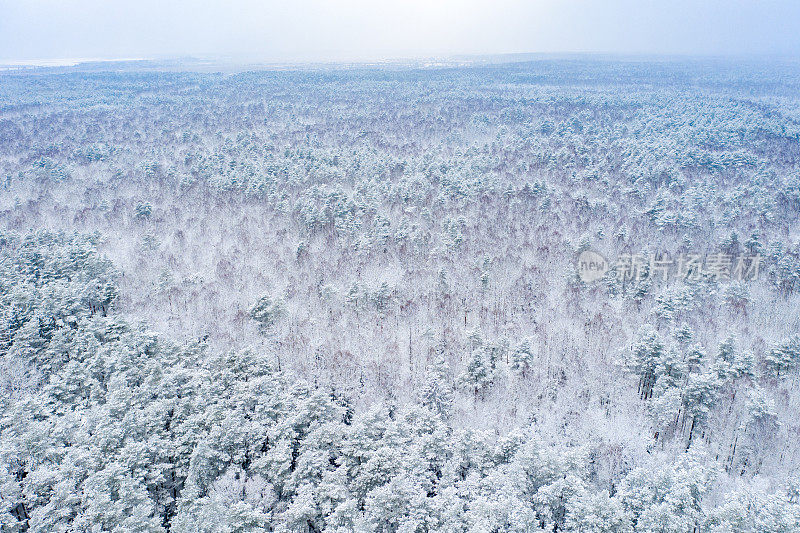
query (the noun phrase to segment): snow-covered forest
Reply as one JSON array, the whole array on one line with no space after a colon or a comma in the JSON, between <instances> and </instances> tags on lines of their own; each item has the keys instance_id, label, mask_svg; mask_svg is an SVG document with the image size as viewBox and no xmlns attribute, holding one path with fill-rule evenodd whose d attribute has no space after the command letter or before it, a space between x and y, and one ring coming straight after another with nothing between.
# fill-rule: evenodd
<instances>
[{"instance_id":1,"label":"snow-covered forest","mask_svg":"<svg viewBox=\"0 0 800 533\"><path fill-rule=\"evenodd\" d=\"M796 532L800 523L800 63L771 61L616 61L596 59L430 67L397 66L275 70L221 74L150 70L56 69L0 72L0 532L564 532ZM577 257L587 249L606 257L612 267L596 282L581 278ZM660 269L661 262L690 256L702 258L687 275ZM636 272L624 268L624 257L644 257ZM740 257L749 257L748 276L735 275Z\"/></svg>"}]
</instances>

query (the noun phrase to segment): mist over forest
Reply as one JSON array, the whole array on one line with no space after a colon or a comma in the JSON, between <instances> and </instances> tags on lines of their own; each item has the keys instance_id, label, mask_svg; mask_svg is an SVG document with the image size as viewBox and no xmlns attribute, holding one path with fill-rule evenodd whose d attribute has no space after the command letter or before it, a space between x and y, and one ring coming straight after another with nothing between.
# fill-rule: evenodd
<instances>
[{"instance_id":1,"label":"mist over forest","mask_svg":"<svg viewBox=\"0 0 800 533\"><path fill-rule=\"evenodd\" d=\"M0 532L391 532L787 533L800 531L800 65L785 60L540 59L520 62L365 66L191 72L155 64L0 71Z\"/></svg>"}]
</instances>

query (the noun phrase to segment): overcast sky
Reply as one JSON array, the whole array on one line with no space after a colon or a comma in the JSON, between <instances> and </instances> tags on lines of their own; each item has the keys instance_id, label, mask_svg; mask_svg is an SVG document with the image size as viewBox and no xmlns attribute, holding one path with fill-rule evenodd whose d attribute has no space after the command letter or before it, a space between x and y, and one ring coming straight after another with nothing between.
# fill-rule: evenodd
<instances>
[{"instance_id":1,"label":"overcast sky","mask_svg":"<svg viewBox=\"0 0 800 533\"><path fill-rule=\"evenodd\" d=\"M233 59L268 61L349 60L524 52L591 52L633 54L754 55L768 54L800 56L800 0L561 0L286 0L176 1L164 0L0 0L0 61L71 59L153 58L183 56L226 56Z\"/></svg>"}]
</instances>

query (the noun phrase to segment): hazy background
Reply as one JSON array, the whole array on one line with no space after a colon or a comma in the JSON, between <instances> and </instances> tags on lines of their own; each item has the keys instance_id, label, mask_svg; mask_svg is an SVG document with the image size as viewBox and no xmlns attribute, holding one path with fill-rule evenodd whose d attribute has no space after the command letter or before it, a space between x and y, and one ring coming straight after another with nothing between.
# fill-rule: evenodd
<instances>
[{"instance_id":1,"label":"hazy background","mask_svg":"<svg viewBox=\"0 0 800 533\"><path fill-rule=\"evenodd\" d=\"M333 1L311 0L274 1L236 0L225 2L143 0L129 1L89 0L0 0L0 61L9 62L74 59L159 58L180 56L217 57L252 61L369 60L375 59L525 52L590 52L636 54L750 55L800 55L800 2L793 0L677 0L658 2L643 0L531 0L345 0Z\"/></svg>"}]
</instances>

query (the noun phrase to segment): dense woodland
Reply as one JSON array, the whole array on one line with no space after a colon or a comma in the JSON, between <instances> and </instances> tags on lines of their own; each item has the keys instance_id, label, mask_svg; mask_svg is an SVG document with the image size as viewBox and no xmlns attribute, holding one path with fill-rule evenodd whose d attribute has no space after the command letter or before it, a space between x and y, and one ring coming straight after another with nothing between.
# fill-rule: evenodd
<instances>
[{"instance_id":1,"label":"dense woodland","mask_svg":"<svg viewBox=\"0 0 800 533\"><path fill-rule=\"evenodd\" d=\"M392 66L216 73L53 69L0 75L0 531L297 532L800 532L800 64L788 62L608 61L597 59L425 68ZM632 279L613 268L599 281L585 283L578 274L576 256L587 249L615 261L626 254L672 258L687 254L761 257L759 275L739 280L703 268L690 277L660 276L647 265Z\"/></svg>"}]
</instances>

